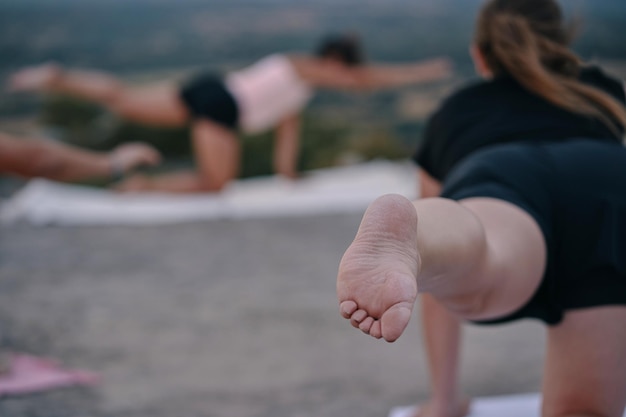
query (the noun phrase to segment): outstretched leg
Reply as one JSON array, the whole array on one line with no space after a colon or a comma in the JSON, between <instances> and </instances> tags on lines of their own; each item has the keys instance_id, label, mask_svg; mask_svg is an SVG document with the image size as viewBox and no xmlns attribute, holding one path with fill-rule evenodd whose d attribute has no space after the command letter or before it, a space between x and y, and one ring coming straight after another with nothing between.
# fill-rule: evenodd
<instances>
[{"instance_id":1,"label":"outstretched leg","mask_svg":"<svg viewBox=\"0 0 626 417\"><path fill-rule=\"evenodd\" d=\"M20 138L5 134L0 132L0 172L30 178L45 178L58 181L77 181L104 178L109 178L113 175L121 175L139 166L157 165L160 160L160 155L153 147L140 143L131 143L119 146L110 152L95 152L44 139L34 138Z\"/></svg>"},{"instance_id":2,"label":"outstretched leg","mask_svg":"<svg viewBox=\"0 0 626 417\"><path fill-rule=\"evenodd\" d=\"M484 319L506 314L518 308L528 300L540 283L546 261L545 244L540 229L529 215L515 206L499 200L485 198L466 200L461 203L444 199L427 199L418 201L413 204L403 197L395 195L387 195L376 200L367 210L354 241L345 254L340 264L337 285L341 314L355 326L374 337L394 341L401 335L409 321L417 291L429 292L449 310L465 318Z\"/></svg>"},{"instance_id":3,"label":"outstretched leg","mask_svg":"<svg viewBox=\"0 0 626 417\"><path fill-rule=\"evenodd\" d=\"M45 64L43 65L26 68L16 73L10 78L8 88L12 91L32 91L65 94L101 105L123 118L140 123L157 126L172 127L183 126L188 120L187 111L179 97L177 86L169 83L163 83L134 87L125 84L110 74L96 71L84 70L67 70L55 64Z\"/></svg>"}]
</instances>

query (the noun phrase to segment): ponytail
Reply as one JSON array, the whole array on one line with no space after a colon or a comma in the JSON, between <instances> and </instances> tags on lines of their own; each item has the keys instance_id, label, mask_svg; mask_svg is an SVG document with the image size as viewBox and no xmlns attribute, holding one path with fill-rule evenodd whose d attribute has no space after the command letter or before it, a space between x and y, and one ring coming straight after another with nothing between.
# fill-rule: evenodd
<instances>
[{"instance_id":1,"label":"ponytail","mask_svg":"<svg viewBox=\"0 0 626 417\"><path fill-rule=\"evenodd\" d=\"M540 34L548 30L539 30L523 15L506 12L493 12L482 15L479 30L478 46L483 53L489 67L496 75L503 73L509 74L527 89L559 107L572 112L596 118L603 122L611 131L620 136L620 129L626 127L626 109L622 104L607 93L578 81L578 76L582 62L568 47L565 42L558 42ZM534 22L536 26L541 23Z\"/></svg>"}]
</instances>

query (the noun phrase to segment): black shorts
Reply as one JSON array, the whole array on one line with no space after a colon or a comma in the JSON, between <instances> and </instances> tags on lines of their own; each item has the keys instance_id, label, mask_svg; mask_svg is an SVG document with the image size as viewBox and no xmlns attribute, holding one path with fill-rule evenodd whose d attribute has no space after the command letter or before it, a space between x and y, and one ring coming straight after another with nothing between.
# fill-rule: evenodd
<instances>
[{"instance_id":1,"label":"black shorts","mask_svg":"<svg viewBox=\"0 0 626 417\"><path fill-rule=\"evenodd\" d=\"M548 253L547 268L540 287L526 305L512 314L493 320L477 322L484 324L498 323L523 318L537 318L549 324L558 324L567 310L614 305L626 305L626 149L620 144L608 141L584 139L574 139L563 142L536 144L523 143L495 146L475 153L461 161L446 179L442 196L456 200L477 197L489 197L504 200L521 208L531 215L539 225L546 241Z\"/></svg>"},{"instance_id":2,"label":"black shorts","mask_svg":"<svg viewBox=\"0 0 626 417\"><path fill-rule=\"evenodd\" d=\"M232 95L226 88L220 77L210 74L204 74L197 77L193 78L181 88L180 96L193 118L205 118L215 122L231 130L238 130L239 110L235 99Z\"/></svg>"}]
</instances>

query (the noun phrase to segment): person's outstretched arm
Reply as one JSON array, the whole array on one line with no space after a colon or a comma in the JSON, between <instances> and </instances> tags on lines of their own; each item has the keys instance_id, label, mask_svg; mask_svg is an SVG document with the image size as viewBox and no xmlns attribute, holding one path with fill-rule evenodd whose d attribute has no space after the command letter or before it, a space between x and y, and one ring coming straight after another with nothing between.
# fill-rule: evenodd
<instances>
[{"instance_id":1,"label":"person's outstretched arm","mask_svg":"<svg viewBox=\"0 0 626 417\"><path fill-rule=\"evenodd\" d=\"M275 143L273 159L273 164L275 172L280 175L293 179L297 178L297 166L299 153L300 137L300 129L301 121L299 116L292 116L281 121L277 127L275 133Z\"/></svg>"},{"instance_id":2,"label":"person's outstretched arm","mask_svg":"<svg viewBox=\"0 0 626 417\"><path fill-rule=\"evenodd\" d=\"M332 65L318 59L304 58L292 58L292 62L298 73L302 78L314 86L321 88L361 91L367 91L399 87L436 81L448 78L452 75L452 64L450 60L444 57L403 64L374 64L358 66Z\"/></svg>"},{"instance_id":3,"label":"person's outstretched arm","mask_svg":"<svg viewBox=\"0 0 626 417\"><path fill-rule=\"evenodd\" d=\"M450 60L446 58L433 58L435 59L426 60L408 64L384 65L373 64L354 68L359 79L360 88L372 90L399 87L436 81L448 78L452 75L452 64Z\"/></svg>"},{"instance_id":4,"label":"person's outstretched arm","mask_svg":"<svg viewBox=\"0 0 626 417\"><path fill-rule=\"evenodd\" d=\"M19 138L0 132L0 172L27 178L45 178L58 181L70 182L94 179L109 178L122 174L140 165L156 165L160 160L160 154L150 146L138 143L123 145L110 152L95 152L44 139L28 138Z\"/></svg>"}]
</instances>

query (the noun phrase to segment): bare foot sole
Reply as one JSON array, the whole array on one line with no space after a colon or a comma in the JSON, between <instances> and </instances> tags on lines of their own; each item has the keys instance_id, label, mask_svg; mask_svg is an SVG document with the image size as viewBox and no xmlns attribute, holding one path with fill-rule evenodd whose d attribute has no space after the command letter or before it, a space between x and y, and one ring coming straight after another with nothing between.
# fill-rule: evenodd
<instances>
[{"instance_id":1,"label":"bare foot sole","mask_svg":"<svg viewBox=\"0 0 626 417\"><path fill-rule=\"evenodd\" d=\"M90 372L78 370L69 370L61 368L56 362L46 359L39 358L27 355L20 354L11 356L7 371L0 375L0 397L8 395L21 395L44 391L52 389L80 385L92 385L98 382L98 377L94 374Z\"/></svg>"},{"instance_id":2,"label":"bare foot sole","mask_svg":"<svg viewBox=\"0 0 626 417\"><path fill-rule=\"evenodd\" d=\"M417 216L413 204L404 197L397 195L386 195L375 200L367 209L355 238L341 260L337 281L337 292L342 316L350 321L353 326L376 338L383 338L389 342L395 341L402 333L409 322L417 295L416 277L419 269L420 261L417 249Z\"/></svg>"},{"instance_id":3,"label":"bare foot sole","mask_svg":"<svg viewBox=\"0 0 626 417\"><path fill-rule=\"evenodd\" d=\"M49 63L36 66L24 68L16 73L10 78L7 86L8 90L13 92L32 91L43 91L49 88L61 75L61 68L57 65L53 63Z\"/></svg>"}]
</instances>

